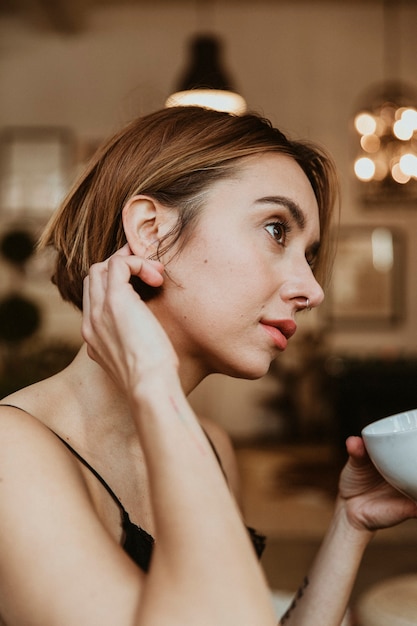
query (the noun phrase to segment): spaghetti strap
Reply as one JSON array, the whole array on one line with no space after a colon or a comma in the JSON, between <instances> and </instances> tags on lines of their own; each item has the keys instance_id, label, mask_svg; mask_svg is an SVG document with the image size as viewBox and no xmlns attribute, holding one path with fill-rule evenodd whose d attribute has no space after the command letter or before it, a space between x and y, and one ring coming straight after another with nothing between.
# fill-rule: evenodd
<instances>
[{"instance_id":1,"label":"spaghetti strap","mask_svg":"<svg viewBox=\"0 0 417 626\"><path fill-rule=\"evenodd\" d=\"M154 542L154 538L142 528L131 521L128 513L116 495L110 487L97 471L64 439L49 427L48 430L58 438L74 456L74 457L88 469L102 485L117 505L121 514L122 526L124 534L122 542L122 546L124 550L135 563L146 573L149 569L150 563L152 555ZM0 406L7 406L18 409L23 412L27 413L24 409L10 404L0 403Z\"/></svg>"},{"instance_id":2,"label":"spaghetti strap","mask_svg":"<svg viewBox=\"0 0 417 626\"><path fill-rule=\"evenodd\" d=\"M119 499L111 488L98 472L94 468L65 440L51 429L49 429L67 448L97 479L103 486L109 494L122 510L124 511L124 508Z\"/></svg>"},{"instance_id":3,"label":"spaghetti strap","mask_svg":"<svg viewBox=\"0 0 417 626\"><path fill-rule=\"evenodd\" d=\"M142 528L131 521L129 515L116 495L110 487L97 471L63 438L51 429L47 427L66 447L75 457L81 463L93 474L106 490L118 506L122 515L122 522L125 535L123 543L123 548L125 551L143 571L147 572L149 568L153 550L154 538ZM254 547L259 559L265 547L265 536L260 534L254 529L247 526L248 531ZM213 442L204 429L203 431L217 460L221 470L227 482L227 477L217 450ZM9 404L0 403L0 407L5 406L18 409L26 413L25 409Z\"/></svg>"},{"instance_id":4,"label":"spaghetti strap","mask_svg":"<svg viewBox=\"0 0 417 626\"><path fill-rule=\"evenodd\" d=\"M49 431L55 435L67 448L97 479L103 486L109 494L118 505L124 512L125 510L119 499L111 488L98 472L65 440L53 430L51 428L47 427ZM1 404L0 402L0 407L3 406L14 408L26 413L28 413L20 407L10 404Z\"/></svg>"}]
</instances>

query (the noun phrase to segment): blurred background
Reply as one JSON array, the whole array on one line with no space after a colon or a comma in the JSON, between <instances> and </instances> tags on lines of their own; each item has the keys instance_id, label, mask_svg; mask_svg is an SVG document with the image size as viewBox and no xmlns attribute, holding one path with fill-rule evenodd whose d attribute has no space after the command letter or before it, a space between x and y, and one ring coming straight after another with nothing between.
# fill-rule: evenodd
<instances>
[{"instance_id":1,"label":"blurred background","mask_svg":"<svg viewBox=\"0 0 417 626\"><path fill-rule=\"evenodd\" d=\"M78 313L60 301L49 281L49 257L34 255L33 245L52 211L100 142L133 117L163 107L168 96L180 88L203 37L230 87L245 99L248 109L260 112L291 137L312 139L332 153L339 171L342 193L340 228L334 231L339 244L327 301L320 310L300 316L299 336L262 381L252 382L233 380L214 375L191 395L196 410L218 421L228 430L237 448L249 521L272 537L264 562L273 588L295 589L316 549L330 515L340 467L345 460L344 441L348 434L359 434L364 424L390 413L417 406L417 36L417 0L0 0L0 396L65 366L80 344ZM365 560L353 598L374 582L393 574L416 571L417 528L411 523L383 533L373 544Z\"/></svg>"}]
</instances>

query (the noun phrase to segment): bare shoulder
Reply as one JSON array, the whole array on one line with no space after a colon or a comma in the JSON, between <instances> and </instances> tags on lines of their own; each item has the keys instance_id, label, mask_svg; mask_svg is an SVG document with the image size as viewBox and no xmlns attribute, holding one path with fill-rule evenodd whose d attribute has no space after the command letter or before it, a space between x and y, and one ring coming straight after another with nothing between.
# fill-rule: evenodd
<instances>
[{"instance_id":1,"label":"bare shoulder","mask_svg":"<svg viewBox=\"0 0 417 626\"><path fill-rule=\"evenodd\" d=\"M22 506L29 490L33 493L37 488L44 493L51 489L54 483L60 483L63 489L67 487L69 498L74 491L88 499L88 491L81 472L57 437L41 420L22 408L15 406L0 403L0 476L1 480L0 507L5 494L14 499L23 498Z\"/></svg>"},{"instance_id":2,"label":"bare shoulder","mask_svg":"<svg viewBox=\"0 0 417 626\"><path fill-rule=\"evenodd\" d=\"M1 449L0 462L0 467L4 473L11 463L14 474L18 479L20 473L19 467L26 471L32 462L40 464L46 452L46 462L53 462L55 455L59 455L60 446L57 445L57 438L41 421L23 409L16 406L5 404L0 403L0 445Z\"/></svg>"},{"instance_id":3,"label":"bare shoulder","mask_svg":"<svg viewBox=\"0 0 417 626\"><path fill-rule=\"evenodd\" d=\"M0 522L2 530L0 534L0 600L0 613L6 623L29 626L41 623L47 626L58 623L64 626L76 623L100 623L104 625L115 623L114 609L131 619L137 600L139 576L122 550L110 537L94 509L81 473L56 436L36 418L17 408L0 405ZM114 576L114 571L119 571L119 576Z\"/></svg>"},{"instance_id":4,"label":"bare shoulder","mask_svg":"<svg viewBox=\"0 0 417 626\"><path fill-rule=\"evenodd\" d=\"M241 504L241 490L238 465L232 441L229 435L224 428L214 421L204 417L199 416L199 421L202 427L212 442L219 456L230 487L239 505Z\"/></svg>"},{"instance_id":5,"label":"bare shoulder","mask_svg":"<svg viewBox=\"0 0 417 626\"><path fill-rule=\"evenodd\" d=\"M7 458L13 459L13 455L21 449L23 451L33 452L35 447L41 444L45 438L47 430L43 423L23 409L11 404L6 404L7 400L0 401L0 444L1 448L0 463L4 462Z\"/></svg>"}]
</instances>

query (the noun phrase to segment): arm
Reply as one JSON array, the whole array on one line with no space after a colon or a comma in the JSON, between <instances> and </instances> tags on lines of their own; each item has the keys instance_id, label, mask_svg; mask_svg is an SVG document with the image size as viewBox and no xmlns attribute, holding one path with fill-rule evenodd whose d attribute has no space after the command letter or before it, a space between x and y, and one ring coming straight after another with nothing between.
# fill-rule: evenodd
<instances>
[{"instance_id":1,"label":"arm","mask_svg":"<svg viewBox=\"0 0 417 626\"><path fill-rule=\"evenodd\" d=\"M1 406L0 433L1 444L0 467L0 517L1 521L0 544L0 621L15 626L55 626L88 626L92 624L107 626L132 624L140 598L143 576L101 522L79 467L73 458L45 426L29 415L17 409Z\"/></svg>"},{"instance_id":2,"label":"arm","mask_svg":"<svg viewBox=\"0 0 417 626\"><path fill-rule=\"evenodd\" d=\"M230 494L218 464L180 385L177 358L171 345L162 328L150 311L129 285L130 275L135 274L155 286L162 281L160 264L151 263L132 256L126 248L107 262L93 267L85 288L83 335L88 344L89 353L108 373L127 396L147 462L157 534L157 540L150 572L144 582L137 622L140 626L194 624L224 626L235 624L251 626L255 623L267 626L275 621L267 587L236 506Z\"/></svg>"},{"instance_id":3,"label":"arm","mask_svg":"<svg viewBox=\"0 0 417 626\"><path fill-rule=\"evenodd\" d=\"M158 624L170 617L173 624L187 624L228 625L235 623L251 625L257 623L265 625L274 623L266 586L238 510L233 501L218 465L180 389L167 383L168 399L150 400L144 415L144 403L141 395L141 423L140 436L146 450L153 448L147 459L150 477L158 539L150 575L145 587L140 615L141 623L148 625ZM167 606L161 606L160 597L162 589Z\"/></svg>"},{"instance_id":4,"label":"arm","mask_svg":"<svg viewBox=\"0 0 417 626\"><path fill-rule=\"evenodd\" d=\"M306 626L313 623L318 623L322 626L339 626L343 618L359 566L364 552L377 529L393 526L409 518L417 517L417 504L402 495L385 482L375 469L367 456L361 437L350 437L347 441L347 447L350 457L341 475L334 517L315 561L293 605L282 618L280 623L286 626Z\"/></svg>"},{"instance_id":5,"label":"arm","mask_svg":"<svg viewBox=\"0 0 417 626\"><path fill-rule=\"evenodd\" d=\"M217 463L179 384L176 357L162 329L129 285L130 266L117 262L108 271L113 286L107 284L107 263L92 269L91 294L86 294L84 332L91 342L89 349L115 379L121 374L121 386L125 388L147 457L157 526L157 542L150 574L145 577L124 552L100 520L78 464L46 427L29 415L8 407L1 407L0 435L2 444L0 459L0 514L2 529L0 536L0 621L17 626L55 626L113 625L162 626L253 624L272 625L274 620L265 583L247 536ZM151 282L156 278L148 266L136 270L141 277ZM137 359L137 344L146 358ZM121 268L125 280L120 281L118 273ZM97 334L87 320L99 329Z\"/></svg>"}]
</instances>

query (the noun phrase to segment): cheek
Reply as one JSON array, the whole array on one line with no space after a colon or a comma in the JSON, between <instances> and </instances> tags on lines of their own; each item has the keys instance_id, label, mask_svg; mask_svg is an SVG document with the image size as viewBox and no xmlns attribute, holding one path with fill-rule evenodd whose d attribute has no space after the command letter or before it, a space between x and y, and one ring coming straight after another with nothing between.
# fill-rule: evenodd
<instances>
[{"instance_id":1,"label":"cheek","mask_svg":"<svg viewBox=\"0 0 417 626\"><path fill-rule=\"evenodd\" d=\"M277 287L272 279L271 272L268 268L249 255L244 255L232 260L218 258L206 263L202 283L201 299L216 317L223 314L225 324L232 318L236 321L240 319L251 319L258 316L259 312L273 296Z\"/></svg>"},{"instance_id":2,"label":"cheek","mask_svg":"<svg viewBox=\"0 0 417 626\"><path fill-rule=\"evenodd\" d=\"M219 236L220 228L214 232L206 230L204 235L198 237L192 242L168 265L167 269L175 284L187 292L187 294L197 305L198 301L221 308L231 305L235 302L237 306L242 306L242 302L248 304L258 297L266 298L272 294L276 288L274 284L274 270L271 266L269 255L264 254L246 237L241 235L232 237Z\"/></svg>"},{"instance_id":3,"label":"cheek","mask_svg":"<svg viewBox=\"0 0 417 626\"><path fill-rule=\"evenodd\" d=\"M204 259L201 273L204 277L205 289L221 291L221 297L226 299L233 293L248 289L254 282L256 271L253 265L245 255L236 256L218 254L220 255Z\"/></svg>"}]
</instances>

